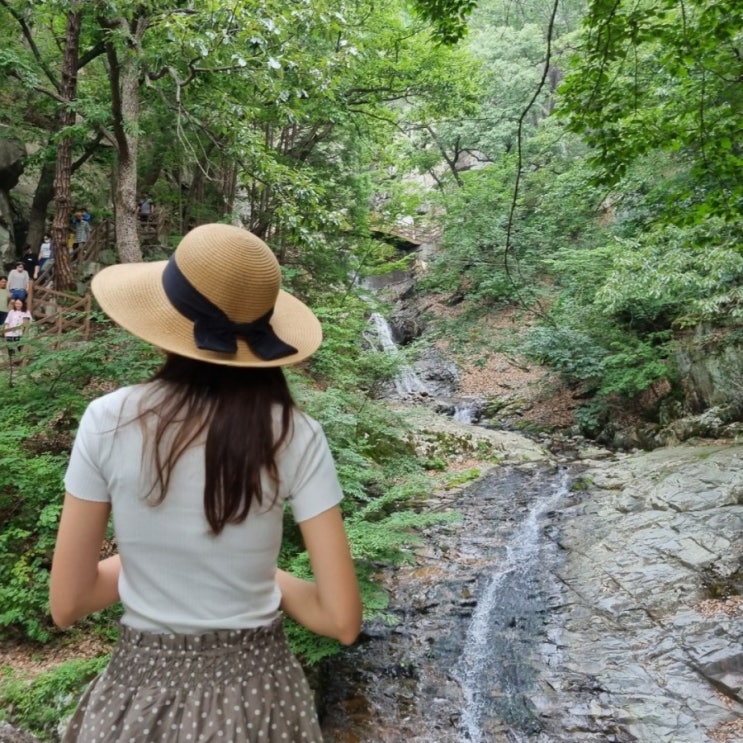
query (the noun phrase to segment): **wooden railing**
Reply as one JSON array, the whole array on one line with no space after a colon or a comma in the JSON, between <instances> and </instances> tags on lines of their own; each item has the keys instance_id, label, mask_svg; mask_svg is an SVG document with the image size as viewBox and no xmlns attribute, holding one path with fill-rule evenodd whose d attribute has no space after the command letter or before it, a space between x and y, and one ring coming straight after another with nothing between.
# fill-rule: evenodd
<instances>
[{"instance_id":1,"label":"wooden railing","mask_svg":"<svg viewBox=\"0 0 743 743\"><path fill-rule=\"evenodd\" d=\"M87 242L75 248L65 248L68 252L72 274L74 280L86 280L90 278L90 269L99 264L102 251L108 248L112 248L116 243L114 223L112 219L104 219L93 224ZM138 222L138 228L141 247L146 250L147 246L160 245L167 241L167 236L170 229L166 219L166 214L161 210L154 208L149 222ZM55 288L55 262L53 258L45 264L34 285Z\"/></svg>"},{"instance_id":2,"label":"wooden railing","mask_svg":"<svg viewBox=\"0 0 743 743\"><path fill-rule=\"evenodd\" d=\"M66 246L62 249L67 250L73 279L77 280L82 278L87 266L98 262L101 250L112 244L114 239L113 223L109 220L105 220L92 227L88 241L73 249ZM40 287L52 289L55 287L55 262L54 257L45 264L34 284L35 290ZM55 245L54 252L56 256L58 250Z\"/></svg>"},{"instance_id":3,"label":"wooden railing","mask_svg":"<svg viewBox=\"0 0 743 743\"><path fill-rule=\"evenodd\" d=\"M55 335L54 349L58 348L64 334L72 330L78 330L82 332L83 337L87 340L90 334L91 295L87 293L82 297L76 294L61 292L42 286L36 285L33 289L31 300L31 311L34 321L35 335Z\"/></svg>"}]
</instances>

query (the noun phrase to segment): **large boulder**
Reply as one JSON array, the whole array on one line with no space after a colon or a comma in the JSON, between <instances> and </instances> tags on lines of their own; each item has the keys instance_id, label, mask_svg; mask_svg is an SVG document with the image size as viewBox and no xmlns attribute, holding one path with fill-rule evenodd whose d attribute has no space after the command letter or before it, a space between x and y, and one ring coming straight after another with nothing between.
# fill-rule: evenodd
<instances>
[{"instance_id":1,"label":"large boulder","mask_svg":"<svg viewBox=\"0 0 743 743\"><path fill-rule=\"evenodd\" d=\"M0 139L0 190L9 191L17 185L25 167L26 149L23 143L17 140L11 139Z\"/></svg>"},{"instance_id":2,"label":"large boulder","mask_svg":"<svg viewBox=\"0 0 743 743\"><path fill-rule=\"evenodd\" d=\"M739 412L743 411L743 341L739 334L729 329L712 328L707 326L699 326L694 333L680 344L677 353L676 360L685 396L686 407L692 412L699 413L712 407L730 408Z\"/></svg>"},{"instance_id":3,"label":"large boulder","mask_svg":"<svg viewBox=\"0 0 743 743\"><path fill-rule=\"evenodd\" d=\"M17 185L25 167L26 149L24 144L18 140L10 138L6 139L0 138L0 227L5 227L3 231L8 233L7 240L0 242L0 260L5 263L13 259L16 251L14 232L14 222L10 200L10 191Z\"/></svg>"}]
</instances>

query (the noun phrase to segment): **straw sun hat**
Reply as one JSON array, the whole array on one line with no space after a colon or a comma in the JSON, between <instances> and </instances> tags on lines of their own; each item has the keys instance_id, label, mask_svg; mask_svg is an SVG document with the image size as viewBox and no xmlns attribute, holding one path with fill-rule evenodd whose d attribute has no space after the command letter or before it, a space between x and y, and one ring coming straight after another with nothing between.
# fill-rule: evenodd
<instances>
[{"instance_id":1,"label":"straw sun hat","mask_svg":"<svg viewBox=\"0 0 743 743\"><path fill-rule=\"evenodd\" d=\"M207 224L195 228L185 235L169 261L120 264L105 268L92 279L92 291L105 313L126 330L164 350L186 357L223 365L253 367L281 366L298 362L310 356L320 345L322 333L319 321L306 305L280 288L281 276L278 261L265 243L253 234L239 227L221 224Z\"/></svg>"}]
</instances>

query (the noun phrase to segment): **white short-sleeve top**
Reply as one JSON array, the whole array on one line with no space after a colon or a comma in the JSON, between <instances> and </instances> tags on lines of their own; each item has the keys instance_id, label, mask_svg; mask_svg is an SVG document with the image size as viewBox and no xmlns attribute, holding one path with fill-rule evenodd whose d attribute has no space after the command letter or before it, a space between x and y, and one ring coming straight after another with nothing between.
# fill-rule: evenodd
<instances>
[{"instance_id":1,"label":"white short-sleeve top","mask_svg":"<svg viewBox=\"0 0 743 743\"><path fill-rule=\"evenodd\" d=\"M281 594L274 578L281 543L284 505L288 500L296 522L307 520L338 504L343 497L332 457L321 426L307 415L294 411L291 438L283 444L276 457L279 476L278 496L274 499L275 488L265 476L263 505L252 504L247 519L239 524L227 524L219 535L211 535L204 513L203 498L205 472L203 441L184 452L173 471L166 498L156 507L145 502L152 483L152 450L145 450L145 431L155 420L134 421L143 399L160 391L159 382L122 388L90 403L81 420L65 477L66 491L80 499L111 503L114 528L122 565L118 588L125 611L121 622L141 631L199 633L217 629L250 628L269 624L277 617Z\"/></svg>"}]
</instances>

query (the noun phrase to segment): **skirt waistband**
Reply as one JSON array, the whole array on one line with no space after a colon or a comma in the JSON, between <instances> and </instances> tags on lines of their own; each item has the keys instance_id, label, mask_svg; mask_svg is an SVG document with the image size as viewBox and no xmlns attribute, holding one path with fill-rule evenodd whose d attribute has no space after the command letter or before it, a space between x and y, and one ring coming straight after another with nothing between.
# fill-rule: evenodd
<instances>
[{"instance_id":1,"label":"skirt waistband","mask_svg":"<svg viewBox=\"0 0 743 743\"><path fill-rule=\"evenodd\" d=\"M135 685L153 683L172 685L186 682L191 684L209 680L220 683L229 683L265 673L273 669L281 669L294 662L283 628L280 617L270 625L260 628L236 630L219 630L197 635L167 634L139 631L123 625L106 673Z\"/></svg>"},{"instance_id":2,"label":"skirt waistband","mask_svg":"<svg viewBox=\"0 0 743 743\"><path fill-rule=\"evenodd\" d=\"M215 630L198 634L162 633L138 630L124 624L120 624L119 643L128 647L164 651L182 651L188 653L195 653L224 650L230 652L241 647L255 648L270 645L283 636L283 623L280 616L270 624L255 628L224 630Z\"/></svg>"}]
</instances>

